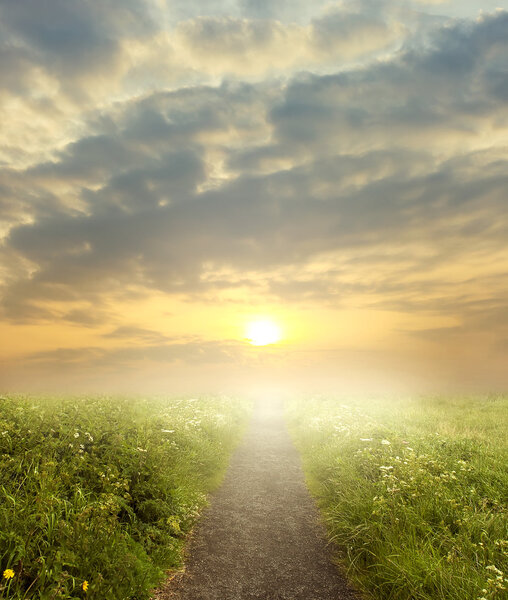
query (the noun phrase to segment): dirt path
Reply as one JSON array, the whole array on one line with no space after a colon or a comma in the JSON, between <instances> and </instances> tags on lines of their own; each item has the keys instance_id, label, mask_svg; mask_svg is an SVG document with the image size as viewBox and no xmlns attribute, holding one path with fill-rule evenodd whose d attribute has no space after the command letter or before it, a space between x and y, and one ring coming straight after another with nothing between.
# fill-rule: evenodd
<instances>
[{"instance_id":1,"label":"dirt path","mask_svg":"<svg viewBox=\"0 0 508 600\"><path fill-rule=\"evenodd\" d=\"M331 561L316 507L305 486L299 458L286 430L280 404L259 404L244 441L235 453L222 486L211 498L211 503L194 532L190 544L185 573L175 577L155 596L159 600L245 600L249 599L278 600L350 600L355 598Z\"/></svg>"}]
</instances>

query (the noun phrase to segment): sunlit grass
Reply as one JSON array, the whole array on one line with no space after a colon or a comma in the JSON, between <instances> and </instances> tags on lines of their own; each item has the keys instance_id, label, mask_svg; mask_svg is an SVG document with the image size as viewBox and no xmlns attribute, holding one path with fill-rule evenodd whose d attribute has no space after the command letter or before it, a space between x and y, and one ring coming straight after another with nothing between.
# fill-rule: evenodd
<instances>
[{"instance_id":1,"label":"sunlit grass","mask_svg":"<svg viewBox=\"0 0 508 600\"><path fill-rule=\"evenodd\" d=\"M172 399L134 399L99 397L62 399L26 397L1 397L0 402L0 564L0 598L70 599L83 598L122 600L148 598L150 589L160 582L165 570L180 565L184 538L206 502L205 494L219 482L246 420L248 408L245 403L226 398Z\"/></svg>"},{"instance_id":2,"label":"sunlit grass","mask_svg":"<svg viewBox=\"0 0 508 600\"><path fill-rule=\"evenodd\" d=\"M508 503L508 448L506 432L508 397L493 396L480 398L440 398L387 400L343 401L319 398L290 402L287 407L291 431L302 454L309 483L323 510L330 535L339 549L339 560L355 583L374 598L386 600L499 600L506 597L508 585Z\"/></svg>"}]
</instances>

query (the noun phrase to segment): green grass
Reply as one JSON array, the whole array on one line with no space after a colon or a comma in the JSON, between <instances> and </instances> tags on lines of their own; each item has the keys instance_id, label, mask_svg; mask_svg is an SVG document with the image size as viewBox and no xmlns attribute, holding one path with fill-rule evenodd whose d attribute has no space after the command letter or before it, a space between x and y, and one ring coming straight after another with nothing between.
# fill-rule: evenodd
<instances>
[{"instance_id":1,"label":"green grass","mask_svg":"<svg viewBox=\"0 0 508 600\"><path fill-rule=\"evenodd\" d=\"M508 579L508 446L507 441L508 397L489 396L480 398L432 398L388 400L339 400L318 398L289 402L286 408L291 432L301 452L309 484L323 511L330 536L337 544L339 560L354 583L370 597L380 600L500 600L507 597Z\"/></svg>"},{"instance_id":2,"label":"green grass","mask_svg":"<svg viewBox=\"0 0 508 600\"><path fill-rule=\"evenodd\" d=\"M138 399L95 397L62 399L18 396L0 398L0 598L130 600L148 598L150 590L160 583L166 569L178 567L181 563L184 539L206 502L206 493L220 482L231 452L240 437L249 409L247 404L226 398L174 399ZM86 580L89 589L82 590Z\"/></svg>"}]
</instances>

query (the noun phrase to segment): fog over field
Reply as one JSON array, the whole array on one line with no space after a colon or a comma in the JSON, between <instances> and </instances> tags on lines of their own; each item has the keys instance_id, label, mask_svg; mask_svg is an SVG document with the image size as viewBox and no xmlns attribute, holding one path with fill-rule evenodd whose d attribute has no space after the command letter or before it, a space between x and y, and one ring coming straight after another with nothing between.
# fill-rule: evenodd
<instances>
[{"instance_id":1,"label":"fog over field","mask_svg":"<svg viewBox=\"0 0 508 600\"><path fill-rule=\"evenodd\" d=\"M294 390L375 391L494 391L508 388L508 13L498 0L438 1L358 0L353 1L177 0L0 0L0 388L9 391L135 391L142 392ZM276 337L260 337L259 328L277 328Z\"/></svg>"}]
</instances>

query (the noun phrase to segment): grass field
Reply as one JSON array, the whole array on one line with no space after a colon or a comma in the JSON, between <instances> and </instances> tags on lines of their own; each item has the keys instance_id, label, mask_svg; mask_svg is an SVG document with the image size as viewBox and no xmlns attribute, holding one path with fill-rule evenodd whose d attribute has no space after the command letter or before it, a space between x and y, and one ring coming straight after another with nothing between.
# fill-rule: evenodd
<instances>
[{"instance_id":1,"label":"grass field","mask_svg":"<svg viewBox=\"0 0 508 600\"><path fill-rule=\"evenodd\" d=\"M289 402L286 407L290 430L302 454L308 482L324 513L330 536L339 546L339 559L354 583L370 597L381 600L500 600L508 597L508 448L507 443L508 397L489 396L478 398L446 398L346 401L318 398Z\"/></svg>"},{"instance_id":2,"label":"grass field","mask_svg":"<svg viewBox=\"0 0 508 600\"><path fill-rule=\"evenodd\" d=\"M218 484L246 421L248 404L227 398L173 399L134 399L99 397L56 399L57 398L0 397L0 598L129 600L149 598L149 590L161 581L165 570L180 565L184 538L207 500L205 494Z\"/></svg>"}]
</instances>

